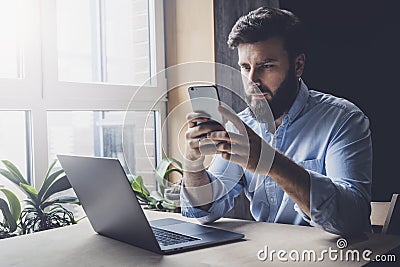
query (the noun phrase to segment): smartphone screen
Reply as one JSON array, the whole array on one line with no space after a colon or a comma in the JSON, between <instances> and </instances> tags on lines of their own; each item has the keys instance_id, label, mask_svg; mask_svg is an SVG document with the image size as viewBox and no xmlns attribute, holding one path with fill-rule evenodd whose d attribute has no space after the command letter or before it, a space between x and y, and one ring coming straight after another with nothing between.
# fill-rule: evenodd
<instances>
[{"instance_id":1,"label":"smartphone screen","mask_svg":"<svg viewBox=\"0 0 400 267\"><path fill-rule=\"evenodd\" d=\"M210 119L215 121L223 125L223 119L221 115L218 110L218 106L220 105L220 101L217 89L213 84L208 86L192 86L188 88L188 90L192 106L193 111L196 112L203 113L209 116Z\"/></svg>"}]
</instances>

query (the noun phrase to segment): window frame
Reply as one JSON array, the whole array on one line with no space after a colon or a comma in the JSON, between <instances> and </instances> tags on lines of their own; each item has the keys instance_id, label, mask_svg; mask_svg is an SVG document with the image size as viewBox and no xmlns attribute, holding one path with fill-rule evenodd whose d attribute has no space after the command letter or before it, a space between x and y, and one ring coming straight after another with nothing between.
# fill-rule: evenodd
<instances>
[{"instance_id":1,"label":"window frame","mask_svg":"<svg viewBox=\"0 0 400 267\"><path fill-rule=\"evenodd\" d=\"M0 110L25 110L30 111L31 125L31 139L30 145L27 149L33 162L27 165L33 166L33 184L36 188L41 185L48 166L48 151L47 112L58 110L88 110L92 111L109 110L132 110L131 99L134 94L134 110L154 110L158 115L156 129L156 143L157 149L156 162L161 158L161 143L167 144L167 136L161 136L161 127L164 123L167 111L166 88L167 84L165 75L156 75L156 80L151 80L151 86L143 86L119 85L100 83L86 83L58 81L56 15L56 0L21 0L24 4L24 13L30 13L27 23L30 30L23 43L24 53L24 79L0 79ZM154 8L154 12L149 12L151 16L150 21L154 21L154 34L150 34L150 46L155 57L154 61L153 74L163 71L165 67L164 44L164 34L163 1L155 0L149 0L149 8Z\"/></svg>"}]
</instances>

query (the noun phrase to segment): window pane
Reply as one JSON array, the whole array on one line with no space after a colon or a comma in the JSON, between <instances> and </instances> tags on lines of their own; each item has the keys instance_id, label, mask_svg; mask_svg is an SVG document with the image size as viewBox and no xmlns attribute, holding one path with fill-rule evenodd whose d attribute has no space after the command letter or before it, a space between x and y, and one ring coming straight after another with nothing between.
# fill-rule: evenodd
<instances>
[{"instance_id":1,"label":"window pane","mask_svg":"<svg viewBox=\"0 0 400 267\"><path fill-rule=\"evenodd\" d=\"M155 184L154 172L155 160L155 133L154 112L142 111L129 111L129 117L131 122L124 125L125 111L49 111L48 116L49 158L50 162L55 159L57 154L70 154L118 158L124 167L126 172L142 176L146 185L148 185L150 190L154 190Z\"/></svg>"},{"instance_id":2,"label":"window pane","mask_svg":"<svg viewBox=\"0 0 400 267\"><path fill-rule=\"evenodd\" d=\"M28 112L24 111L0 111L0 132L0 160L8 160L18 167L24 177L28 179L27 175L30 164L28 161L28 141L26 127L26 120L28 116ZM7 179L0 175L0 184L13 191L21 200L24 199L24 194L20 192L17 186L7 180ZM1 168L5 168L5 167L1 162Z\"/></svg>"},{"instance_id":3,"label":"window pane","mask_svg":"<svg viewBox=\"0 0 400 267\"><path fill-rule=\"evenodd\" d=\"M0 42L1 46L0 53L0 78L22 78L22 55L21 42L19 38L22 36L21 33L22 17L21 8L19 2L21 1L11 0L0 0Z\"/></svg>"},{"instance_id":4,"label":"window pane","mask_svg":"<svg viewBox=\"0 0 400 267\"><path fill-rule=\"evenodd\" d=\"M113 84L141 85L151 76L150 36L148 0L57 0L57 18L58 68L59 80L78 82L101 82Z\"/></svg>"}]
</instances>

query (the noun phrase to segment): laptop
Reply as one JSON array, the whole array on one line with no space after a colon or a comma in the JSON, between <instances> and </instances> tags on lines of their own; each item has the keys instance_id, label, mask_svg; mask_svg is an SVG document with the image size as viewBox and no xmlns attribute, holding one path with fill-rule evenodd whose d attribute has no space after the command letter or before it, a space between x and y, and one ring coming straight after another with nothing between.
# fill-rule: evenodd
<instances>
[{"instance_id":1,"label":"laptop","mask_svg":"<svg viewBox=\"0 0 400 267\"><path fill-rule=\"evenodd\" d=\"M242 239L245 235L237 233L170 218L148 221L118 159L64 155L57 155L60 162L94 230L101 235L111 238L160 254L170 254Z\"/></svg>"}]
</instances>

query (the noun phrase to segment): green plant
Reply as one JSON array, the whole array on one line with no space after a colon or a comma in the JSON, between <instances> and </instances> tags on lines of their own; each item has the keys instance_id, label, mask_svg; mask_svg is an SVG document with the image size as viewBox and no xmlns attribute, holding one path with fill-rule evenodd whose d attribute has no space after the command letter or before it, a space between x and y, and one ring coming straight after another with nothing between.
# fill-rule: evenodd
<instances>
[{"instance_id":1,"label":"green plant","mask_svg":"<svg viewBox=\"0 0 400 267\"><path fill-rule=\"evenodd\" d=\"M24 202L26 204L21 213L18 226L21 228L21 234L23 234L45 230L59 227L67 225L76 224L73 213L64 208L61 204L80 204L77 198L73 196L60 196L56 197L55 194L71 188L71 186L67 178L62 169L57 171L52 172L57 160L52 163L48 169L42 185L38 191L28 183L16 166L9 161L3 159L2 162L7 169L0 168L0 174L18 186L21 191L28 197Z\"/></svg>"},{"instance_id":2,"label":"green plant","mask_svg":"<svg viewBox=\"0 0 400 267\"><path fill-rule=\"evenodd\" d=\"M176 207L173 202L170 201L164 198L156 191L154 191L150 192L144 184L141 176L137 176L135 179L132 175L129 175L128 178L131 184L131 186L135 193L138 199L142 202L148 205L148 207L152 209L156 209L164 211L169 210L174 210L177 208Z\"/></svg>"},{"instance_id":3,"label":"green plant","mask_svg":"<svg viewBox=\"0 0 400 267\"><path fill-rule=\"evenodd\" d=\"M155 172L157 183L157 190L162 197L174 202L176 206L180 206L180 191L183 173L182 164L177 160L173 158L166 157L159 163L157 167ZM174 172L179 173L180 179L174 183L170 182L169 176Z\"/></svg>"},{"instance_id":4,"label":"green plant","mask_svg":"<svg viewBox=\"0 0 400 267\"><path fill-rule=\"evenodd\" d=\"M9 237L14 236L17 229L17 223L21 213L21 206L19 200L15 194L11 191L0 186L0 192L6 197L5 199L0 197L0 209L3 216L3 220L0 224L0 239Z\"/></svg>"},{"instance_id":5,"label":"green plant","mask_svg":"<svg viewBox=\"0 0 400 267\"><path fill-rule=\"evenodd\" d=\"M177 172L181 175L183 174L182 167L180 162L172 158L164 158L160 163L156 169L157 191L150 192L144 184L141 176L135 177L131 175L128 175L128 178L134 191L136 195L139 200L145 203L151 208L165 211L170 210L174 211L179 205L179 197L181 180L175 183L169 183L169 175L173 172ZM170 168L171 164L178 165Z\"/></svg>"}]
</instances>

